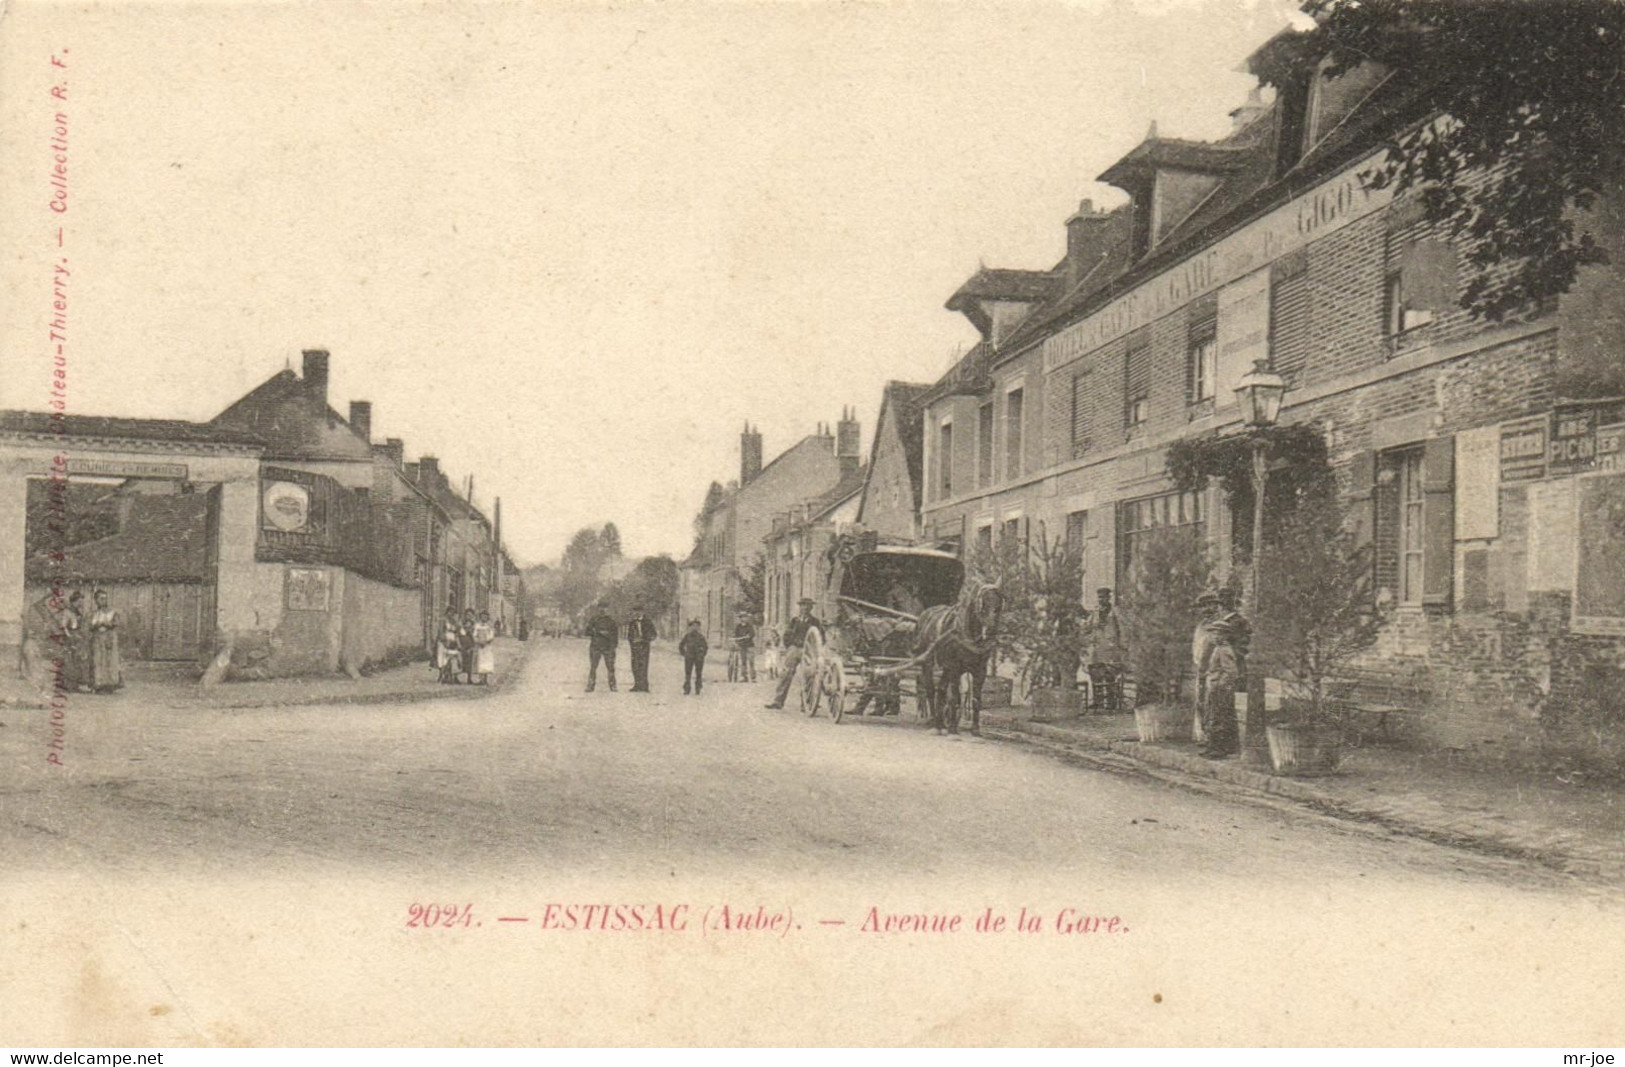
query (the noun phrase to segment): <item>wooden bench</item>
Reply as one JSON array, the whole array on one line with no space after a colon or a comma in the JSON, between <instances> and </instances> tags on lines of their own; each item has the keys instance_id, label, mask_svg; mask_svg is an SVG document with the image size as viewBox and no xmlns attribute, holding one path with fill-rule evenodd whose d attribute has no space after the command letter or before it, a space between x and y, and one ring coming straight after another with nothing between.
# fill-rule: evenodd
<instances>
[{"instance_id":1,"label":"wooden bench","mask_svg":"<svg viewBox=\"0 0 1625 1067\"><path fill-rule=\"evenodd\" d=\"M1372 732L1385 743L1413 734L1415 725L1423 710L1431 701L1431 692L1423 686L1398 680L1391 676L1371 671L1349 671L1328 682L1329 703L1340 711L1362 741Z\"/></svg>"}]
</instances>

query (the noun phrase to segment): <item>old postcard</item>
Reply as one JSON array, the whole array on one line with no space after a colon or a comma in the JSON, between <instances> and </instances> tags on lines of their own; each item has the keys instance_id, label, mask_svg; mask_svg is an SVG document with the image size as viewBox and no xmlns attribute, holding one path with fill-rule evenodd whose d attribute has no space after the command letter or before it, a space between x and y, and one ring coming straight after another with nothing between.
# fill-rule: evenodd
<instances>
[{"instance_id":1,"label":"old postcard","mask_svg":"<svg viewBox=\"0 0 1625 1067\"><path fill-rule=\"evenodd\" d=\"M7 3L0 26L0 1042L22 1050L101 1047L624 1045L1538 1046L1586 1051L1622 1043L1625 855L1625 216L1620 4L1186 0L964 3Z\"/></svg>"}]
</instances>

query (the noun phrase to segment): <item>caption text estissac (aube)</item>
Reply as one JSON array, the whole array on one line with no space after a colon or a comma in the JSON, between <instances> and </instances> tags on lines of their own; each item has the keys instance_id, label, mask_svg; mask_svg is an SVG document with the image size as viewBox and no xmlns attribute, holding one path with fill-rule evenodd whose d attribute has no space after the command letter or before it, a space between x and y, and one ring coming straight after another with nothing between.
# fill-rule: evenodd
<instances>
[{"instance_id":1,"label":"caption text estissac (aube)","mask_svg":"<svg viewBox=\"0 0 1625 1067\"><path fill-rule=\"evenodd\" d=\"M852 931L868 935L1047 935L1069 937L1129 934L1129 926L1121 915L1070 905L1043 909L1024 906L1001 910L986 905L966 910L901 910L869 906L852 915L799 918L792 906L673 903L581 903L549 902L507 914L486 914L471 903L411 903L406 908L405 928L417 930L468 930L493 925L562 933L644 933L751 934L784 937L803 930Z\"/></svg>"}]
</instances>

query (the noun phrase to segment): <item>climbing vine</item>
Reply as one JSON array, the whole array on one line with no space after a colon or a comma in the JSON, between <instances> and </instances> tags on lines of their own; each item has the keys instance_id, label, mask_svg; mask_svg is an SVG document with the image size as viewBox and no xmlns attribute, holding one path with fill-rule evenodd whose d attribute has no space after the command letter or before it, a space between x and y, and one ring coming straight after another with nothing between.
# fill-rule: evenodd
<instances>
[{"instance_id":1,"label":"climbing vine","mask_svg":"<svg viewBox=\"0 0 1625 1067\"><path fill-rule=\"evenodd\" d=\"M1253 441L1262 436L1271 472L1266 500L1266 517L1272 529L1277 520L1296 511L1301 502L1335 495L1335 476L1329 463L1324 436L1315 424L1286 424L1242 433L1218 434L1179 440L1170 446L1164 463L1169 477L1180 491L1202 491L1215 479L1222 485L1231 515L1250 516L1253 506L1251 477ZM1251 551L1251 527L1242 521L1236 528L1238 548Z\"/></svg>"}]
</instances>

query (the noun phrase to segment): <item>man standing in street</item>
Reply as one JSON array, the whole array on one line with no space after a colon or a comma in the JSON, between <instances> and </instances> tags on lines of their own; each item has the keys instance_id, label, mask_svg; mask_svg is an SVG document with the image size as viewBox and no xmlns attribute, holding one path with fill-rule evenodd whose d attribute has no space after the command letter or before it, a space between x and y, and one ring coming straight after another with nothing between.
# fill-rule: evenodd
<instances>
[{"instance_id":1,"label":"man standing in street","mask_svg":"<svg viewBox=\"0 0 1625 1067\"><path fill-rule=\"evenodd\" d=\"M753 682L757 680L754 656L754 644L756 636L756 628L747 612L742 611L737 614L737 621L733 633L734 643L739 652L740 662L738 680Z\"/></svg>"},{"instance_id":2,"label":"man standing in street","mask_svg":"<svg viewBox=\"0 0 1625 1067\"><path fill-rule=\"evenodd\" d=\"M764 706L771 709L782 708L802 657L804 643L809 630L816 628L823 634L824 624L811 613L815 602L809 598L802 598L799 602L800 614L786 626L784 637L785 658L782 673L773 701Z\"/></svg>"},{"instance_id":3,"label":"man standing in street","mask_svg":"<svg viewBox=\"0 0 1625 1067\"><path fill-rule=\"evenodd\" d=\"M708 649L708 643L704 635L700 619L690 620L687 632L679 643L679 650L684 660L684 684L683 693L698 695L703 687L703 674L704 662Z\"/></svg>"},{"instance_id":4,"label":"man standing in street","mask_svg":"<svg viewBox=\"0 0 1625 1067\"><path fill-rule=\"evenodd\" d=\"M648 672L651 644L657 634L656 626L644 615L642 603L634 604L633 613L627 624L627 638L630 648L634 684L631 692L650 693Z\"/></svg>"},{"instance_id":5,"label":"man standing in street","mask_svg":"<svg viewBox=\"0 0 1625 1067\"><path fill-rule=\"evenodd\" d=\"M590 668L587 692L594 692L599 662L603 662L610 691L616 691L615 663L619 638L619 627L613 618L601 603L595 606L587 624L587 635L589 639Z\"/></svg>"}]
</instances>

